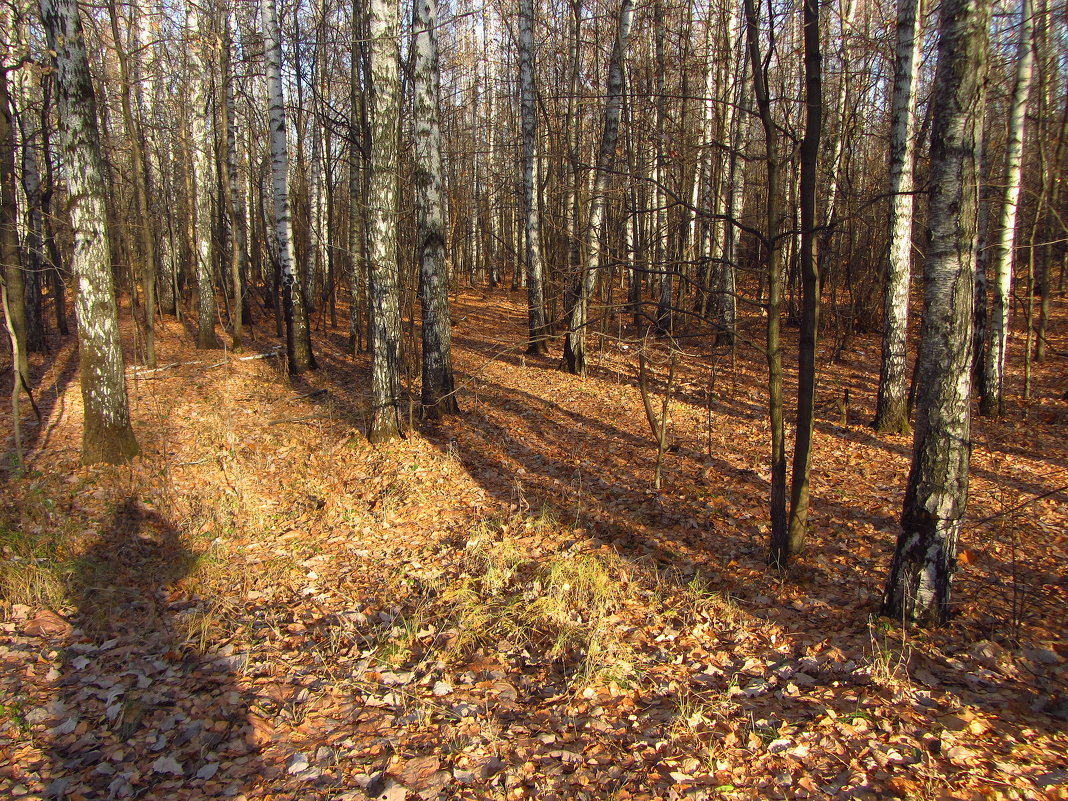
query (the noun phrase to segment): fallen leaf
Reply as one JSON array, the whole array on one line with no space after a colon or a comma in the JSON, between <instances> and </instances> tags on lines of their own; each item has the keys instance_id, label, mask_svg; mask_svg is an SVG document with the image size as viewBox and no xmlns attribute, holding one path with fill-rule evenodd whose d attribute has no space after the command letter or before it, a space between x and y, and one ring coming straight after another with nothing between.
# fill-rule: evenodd
<instances>
[{"instance_id":1,"label":"fallen leaf","mask_svg":"<svg viewBox=\"0 0 1068 801\"><path fill-rule=\"evenodd\" d=\"M23 632L28 635L46 638L56 638L68 636L73 630L71 624L51 610L43 609L38 612L36 616L23 627Z\"/></svg>"}]
</instances>

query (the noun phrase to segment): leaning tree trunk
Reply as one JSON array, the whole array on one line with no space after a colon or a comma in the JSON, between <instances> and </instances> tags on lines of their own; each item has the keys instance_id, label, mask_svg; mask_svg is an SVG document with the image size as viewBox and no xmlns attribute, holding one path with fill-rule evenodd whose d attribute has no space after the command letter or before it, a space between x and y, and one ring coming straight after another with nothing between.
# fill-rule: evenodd
<instances>
[{"instance_id":1,"label":"leaning tree trunk","mask_svg":"<svg viewBox=\"0 0 1068 801\"><path fill-rule=\"evenodd\" d=\"M619 10L616 36L608 70L607 99L604 128L599 149L586 234L586 264L573 295L572 307L568 312L568 329L564 352L565 364L569 373L586 376L586 356L585 337L589 303L594 291L604 245L608 187L611 176L618 137L623 98L623 67L633 14L633 0L622 0Z\"/></svg>"},{"instance_id":2,"label":"leaning tree trunk","mask_svg":"<svg viewBox=\"0 0 1068 801\"><path fill-rule=\"evenodd\" d=\"M528 354L543 354L548 352L548 329L545 311L544 284L544 269L539 221L540 209L536 164L537 160L537 113L534 76L533 29L534 13L532 0L519 0L519 35L518 39L520 68L521 118L523 149L522 183L525 236L525 254L528 302Z\"/></svg>"},{"instance_id":3,"label":"leaning tree trunk","mask_svg":"<svg viewBox=\"0 0 1068 801\"><path fill-rule=\"evenodd\" d=\"M400 437L399 395L401 329L399 305L399 270L397 248L398 199L397 195L398 143L400 109L398 0L369 0L369 23L371 74L371 148L368 231L370 302L370 328L372 409L368 438L373 444Z\"/></svg>"},{"instance_id":4,"label":"leaning tree trunk","mask_svg":"<svg viewBox=\"0 0 1068 801\"><path fill-rule=\"evenodd\" d=\"M262 23L264 31L269 100L269 122L271 145L272 182L276 232L286 328L289 373L298 374L317 367L311 347L310 332L300 271L296 265L288 181L288 160L285 110L281 80L281 48L276 0L262 0L261 7Z\"/></svg>"},{"instance_id":5,"label":"leaning tree trunk","mask_svg":"<svg viewBox=\"0 0 1068 801\"><path fill-rule=\"evenodd\" d=\"M914 200L913 196L914 138L917 86L916 69L921 41L920 24L922 0L898 0L897 49L893 93L890 162L890 215L889 256L883 318L884 324L881 360L881 370L874 427L880 432L906 434L910 431L908 398L907 339Z\"/></svg>"},{"instance_id":6,"label":"leaning tree trunk","mask_svg":"<svg viewBox=\"0 0 1068 801\"><path fill-rule=\"evenodd\" d=\"M106 220L104 172L100 153L94 93L76 0L40 0L41 14L54 64L63 159L74 239L72 266L77 279L76 305L79 343L80 377L84 411L82 459L85 464L100 462L125 463L138 453L138 446L130 422Z\"/></svg>"},{"instance_id":7,"label":"leaning tree trunk","mask_svg":"<svg viewBox=\"0 0 1068 801\"><path fill-rule=\"evenodd\" d=\"M979 136L990 12L989 0L943 0L933 101L930 192L923 324L917 368L916 426L912 462L902 513L900 532L883 601L883 613L891 617L935 624L946 622L950 613L950 588L956 565L957 547L967 500L970 451L970 404L974 273L976 264Z\"/></svg>"},{"instance_id":8,"label":"leaning tree trunk","mask_svg":"<svg viewBox=\"0 0 1068 801\"><path fill-rule=\"evenodd\" d=\"M814 423L816 384L816 356L819 316L820 277L815 253L816 235L815 229L817 164L822 122L822 72L819 35L819 15L818 0L804 0L802 9L804 40L806 96L806 119L804 136L800 150L800 213L801 223L800 266L802 285L802 315L799 336L798 388L795 445L792 467L790 509L786 541L771 542L771 564L783 565L791 555L799 553L805 540L810 502L809 480Z\"/></svg>"},{"instance_id":9,"label":"leaning tree trunk","mask_svg":"<svg viewBox=\"0 0 1068 801\"><path fill-rule=\"evenodd\" d=\"M440 80L437 39L437 0L414 0L413 25L415 33L413 75L415 168L414 176L417 223L416 257L420 270L419 294L422 308L422 386L421 399L424 415L431 418L457 412L451 357L451 339L445 254L445 221L442 185L441 142L439 116Z\"/></svg>"},{"instance_id":10,"label":"leaning tree trunk","mask_svg":"<svg viewBox=\"0 0 1068 801\"><path fill-rule=\"evenodd\" d=\"M984 374L981 384L980 413L984 416L996 416L1002 413L1006 345L1010 327L1009 318L1016 222L1021 183L1024 132L1033 61L1032 37L1033 25L1033 0L1021 0L1021 19L1017 49L1017 68L1010 106L1006 152L1004 194L996 240L992 244L991 261L995 278L992 312L987 330L983 366Z\"/></svg>"}]
</instances>

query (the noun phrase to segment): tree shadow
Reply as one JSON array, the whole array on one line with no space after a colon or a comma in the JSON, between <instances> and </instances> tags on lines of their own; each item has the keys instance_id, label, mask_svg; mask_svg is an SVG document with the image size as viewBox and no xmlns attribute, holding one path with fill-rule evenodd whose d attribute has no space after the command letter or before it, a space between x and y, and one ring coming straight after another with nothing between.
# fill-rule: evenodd
<instances>
[{"instance_id":1,"label":"tree shadow","mask_svg":"<svg viewBox=\"0 0 1068 801\"><path fill-rule=\"evenodd\" d=\"M71 619L74 629L62 651L54 699L47 708L51 718L47 751L49 764L41 771L47 798L167 798L180 791L206 797L237 794L261 773L261 759L249 740L249 705L234 682L235 665L224 653L200 653L195 646L196 611L173 601L176 585L196 566L196 556L181 544L177 528L157 512L131 497L118 504L109 525L92 547L72 565L76 611Z\"/></svg>"}]
</instances>

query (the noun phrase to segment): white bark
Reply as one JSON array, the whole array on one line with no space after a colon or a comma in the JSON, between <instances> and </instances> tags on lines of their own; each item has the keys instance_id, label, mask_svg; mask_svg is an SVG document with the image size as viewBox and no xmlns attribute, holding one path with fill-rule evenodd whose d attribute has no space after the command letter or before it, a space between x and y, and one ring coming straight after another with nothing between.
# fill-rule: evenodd
<instances>
[{"instance_id":1,"label":"white bark","mask_svg":"<svg viewBox=\"0 0 1068 801\"><path fill-rule=\"evenodd\" d=\"M368 227L369 274L371 309L370 332L372 391L371 423L368 434L371 442L382 442L400 435L399 406L400 343L399 272L397 252L398 198L397 193L398 143L400 108L398 0L369 0L369 23L371 75L371 152Z\"/></svg>"},{"instance_id":2,"label":"white bark","mask_svg":"<svg viewBox=\"0 0 1068 801\"><path fill-rule=\"evenodd\" d=\"M419 293L422 306L422 402L425 415L432 417L457 410L453 381L447 275L445 264L445 226L441 155L439 71L437 37L437 0L415 0L413 10L414 45L413 80L415 174L417 229L416 256L420 271Z\"/></svg>"},{"instance_id":3,"label":"white bark","mask_svg":"<svg viewBox=\"0 0 1068 801\"><path fill-rule=\"evenodd\" d=\"M1017 213L1019 202L1026 114L1033 68L1033 0L1021 0L1019 37L1017 48L1017 69L1011 98L1006 150L1005 187L996 239L991 246L990 261L993 266L995 288L985 350L983 392L981 408L985 415L1001 414L1003 400L1005 357L1010 328L1009 319Z\"/></svg>"},{"instance_id":4,"label":"white bark","mask_svg":"<svg viewBox=\"0 0 1068 801\"><path fill-rule=\"evenodd\" d=\"M938 624L946 621L950 612L950 590L956 563L957 546L967 502L969 481L973 297L977 242L978 160L990 9L989 0L942 0L938 60L934 89L927 258L925 269L924 313L917 367L917 410L912 462L901 519L901 526L882 610L891 618Z\"/></svg>"},{"instance_id":5,"label":"white bark","mask_svg":"<svg viewBox=\"0 0 1068 801\"><path fill-rule=\"evenodd\" d=\"M281 47L276 0L262 0L260 9L263 29L268 90L269 118L272 176L272 192L281 281L284 297L287 332L287 348L290 372L297 373L316 367L311 351L303 289L296 266L288 181L287 131L281 77Z\"/></svg>"},{"instance_id":6,"label":"white bark","mask_svg":"<svg viewBox=\"0 0 1068 801\"><path fill-rule=\"evenodd\" d=\"M191 246L197 260L195 270L198 294L198 348L213 348L218 346L215 331L216 306L214 292L214 269L211 258L212 202L212 165L210 91L211 78L204 60L209 25L208 16L194 0L186 0L186 28L190 86L190 146L191 150L193 195L190 200L194 208L193 221L194 241Z\"/></svg>"},{"instance_id":7,"label":"white bark","mask_svg":"<svg viewBox=\"0 0 1068 801\"><path fill-rule=\"evenodd\" d=\"M543 353L547 351L543 280L544 269L541 245L539 188L537 163L538 159L538 134L534 71L533 33L534 9L532 0L519 0L519 47L522 139L523 143L523 167L522 171L525 254L528 301L528 353Z\"/></svg>"},{"instance_id":8,"label":"white bark","mask_svg":"<svg viewBox=\"0 0 1068 801\"><path fill-rule=\"evenodd\" d=\"M890 241L887 283L884 299L884 326L880 380L875 425L881 431L905 433L909 430L907 358L907 337L914 200L913 194L914 140L917 81L916 75L921 41L920 25L922 0L898 0L897 46L892 108L890 167Z\"/></svg>"},{"instance_id":9,"label":"white bark","mask_svg":"<svg viewBox=\"0 0 1068 801\"><path fill-rule=\"evenodd\" d=\"M76 308L78 322L80 377L84 411L82 461L128 462L139 450L130 423L111 264L104 197L105 183L101 158L94 97L84 39L76 0L40 0L41 15L56 71L56 86L65 175L74 240L71 263L77 279Z\"/></svg>"}]
</instances>

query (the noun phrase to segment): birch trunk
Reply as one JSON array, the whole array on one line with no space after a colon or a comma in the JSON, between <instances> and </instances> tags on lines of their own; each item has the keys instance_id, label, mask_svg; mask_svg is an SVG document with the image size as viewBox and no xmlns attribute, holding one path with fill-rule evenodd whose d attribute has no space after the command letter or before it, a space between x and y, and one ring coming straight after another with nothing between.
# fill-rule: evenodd
<instances>
[{"instance_id":1,"label":"birch trunk","mask_svg":"<svg viewBox=\"0 0 1068 801\"><path fill-rule=\"evenodd\" d=\"M582 376L586 376L586 354L585 339L589 302L595 289L602 253L605 247L605 221L607 206L607 194L615 157L623 99L623 67L633 14L633 0L621 0L618 16L617 29L608 71L607 94L604 128L598 153L586 232L586 263L573 296L572 308L568 312L568 330L565 342L564 358L567 371Z\"/></svg>"},{"instance_id":2,"label":"birch trunk","mask_svg":"<svg viewBox=\"0 0 1068 801\"><path fill-rule=\"evenodd\" d=\"M913 454L897 544L883 601L883 613L893 618L936 624L945 623L950 614L950 589L956 565L957 545L967 501L970 451L970 408L973 301L977 226L979 137L990 13L989 0L943 0L934 91L924 311L916 378L917 404Z\"/></svg>"},{"instance_id":3,"label":"birch trunk","mask_svg":"<svg viewBox=\"0 0 1068 801\"><path fill-rule=\"evenodd\" d=\"M296 264L288 180L287 127L280 71L281 63L281 47L276 0L262 0L260 9L265 42L265 50L268 91L270 139L275 231L283 296L289 370L294 375L317 367L312 351L307 313L301 276Z\"/></svg>"},{"instance_id":4,"label":"birch trunk","mask_svg":"<svg viewBox=\"0 0 1068 801\"><path fill-rule=\"evenodd\" d=\"M417 218L416 258L420 269L419 293L422 309L422 388L421 401L424 415L432 419L458 411L453 380L447 274L445 262L446 244L441 158L440 109L440 80L437 39L437 0L414 0L413 23L415 37L413 73L416 212Z\"/></svg>"},{"instance_id":5,"label":"birch trunk","mask_svg":"<svg viewBox=\"0 0 1068 801\"><path fill-rule=\"evenodd\" d=\"M210 188L212 181L212 157L210 136L211 118L209 95L211 79L204 62L204 52L208 29L208 15L195 3L187 0L186 11L190 81L190 145L192 164L192 192L189 200L193 207L192 222L193 239L191 246L195 262L195 270L198 298L198 348L217 348L219 344L215 331L216 302L214 292L214 268L211 257L212 203Z\"/></svg>"},{"instance_id":6,"label":"birch trunk","mask_svg":"<svg viewBox=\"0 0 1068 801\"><path fill-rule=\"evenodd\" d=\"M548 350L544 289L544 267L541 243L539 190L537 181L538 139L537 114L534 75L533 31L534 17L533 0L519 0L519 56L523 161L522 178L528 311L528 354L546 354Z\"/></svg>"},{"instance_id":7,"label":"birch trunk","mask_svg":"<svg viewBox=\"0 0 1068 801\"><path fill-rule=\"evenodd\" d=\"M41 15L56 73L59 124L74 240L72 267L77 280L76 304L79 345L80 379L84 410L82 461L87 464L99 462L126 463L139 451L130 421L114 291L104 198L105 183L99 145L94 93L76 0L40 0Z\"/></svg>"},{"instance_id":8,"label":"birch trunk","mask_svg":"<svg viewBox=\"0 0 1068 801\"><path fill-rule=\"evenodd\" d=\"M921 21L922 0L898 0L897 44L892 106L890 165L890 184L889 257L884 301L881 370L874 427L880 432L906 434L910 431L908 394L907 342L914 200L913 187L917 85L916 73L921 42Z\"/></svg>"},{"instance_id":9,"label":"birch trunk","mask_svg":"<svg viewBox=\"0 0 1068 801\"><path fill-rule=\"evenodd\" d=\"M1005 356L1010 327L1009 320L1017 214L1021 184L1024 131L1033 64L1033 0L1022 0L1020 11L1021 17L1017 50L1017 67L1010 105L1006 151L1005 185L997 236L991 247L990 260L993 266L994 282L993 305L985 343L984 375L981 384L980 413L985 417L1001 415L1003 405Z\"/></svg>"},{"instance_id":10,"label":"birch trunk","mask_svg":"<svg viewBox=\"0 0 1068 801\"><path fill-rule=\"evenodd\" d=\"M369 0L369 22L371 82L370 122L371 128L371 147L368 228L372 405L368 437L373 444L400 437L399 392L401 330L399 306L399 269L397 251L398 200L397 196L398 142L400 109L398 0Z\"/></svg>"},{"instance_id":11,"label":"birch trunk","mask_svg":"<svg viewBox=\"0 0 1068 801\"><path fill-rule=\"evenodd\" d=\"M233 43L231 29L231 15L224 10L220 22L223 28L223 35L219 40L220 58L223 69L223 81L224 101L220 108L222 126L225 133L225 154L220 163L223 173L223 190L228 193L226 208L232 234L230 276L234 300L231 314L232 344L234 349L240 348L243 340L245 283L248 264L248 253L245 206L238 174L236 121L235 117L234 74L231 53Z\"/></svg>"}]
</instances>

